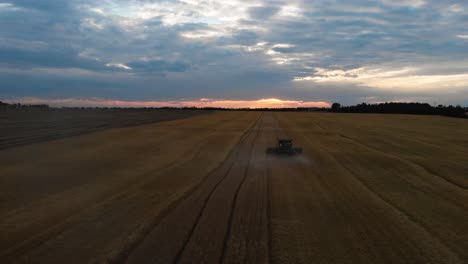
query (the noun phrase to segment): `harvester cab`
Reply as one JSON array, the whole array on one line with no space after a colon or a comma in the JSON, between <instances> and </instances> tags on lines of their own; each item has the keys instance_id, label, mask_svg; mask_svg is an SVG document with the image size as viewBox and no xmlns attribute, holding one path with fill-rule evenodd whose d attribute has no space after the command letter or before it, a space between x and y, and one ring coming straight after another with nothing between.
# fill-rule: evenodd
<instances>
[{"instance_id":1,"label":"harvester cab","mask_svg":"<svg viewBox=\"0 0 468 264\"><path fill-rule=\"evenodd\" d=\"M277 146L275 147L271 147L267 149L267 153L274 154L285 154L292 155L302 153L302 149L300 148L293 147L293 144L292 139L282 138L278 138L277 141Z\"/></svg>"}]
</instances>

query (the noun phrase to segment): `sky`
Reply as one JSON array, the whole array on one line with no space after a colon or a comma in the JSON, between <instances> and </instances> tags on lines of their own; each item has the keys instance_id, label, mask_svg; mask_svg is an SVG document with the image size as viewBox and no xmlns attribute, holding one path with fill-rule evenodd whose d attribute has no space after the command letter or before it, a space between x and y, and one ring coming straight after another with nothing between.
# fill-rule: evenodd
<instances>
[{"instance_id":1,"label":"sky","mask_svg":"<svg viewBox=\"0 0 468 264\"><path fill-rule=\"evenodd\" d=\"M468 106L468 1L430 0L325 0L317 1L281 0L169 0L165 1L143 0L0 0L0 100L30 103L47 103L58 106L210 106L233 107L325 107L334 102L349 105L362 102L375 103L390 101L403 102L409 101Z\"/></svg>"}]
</instances>

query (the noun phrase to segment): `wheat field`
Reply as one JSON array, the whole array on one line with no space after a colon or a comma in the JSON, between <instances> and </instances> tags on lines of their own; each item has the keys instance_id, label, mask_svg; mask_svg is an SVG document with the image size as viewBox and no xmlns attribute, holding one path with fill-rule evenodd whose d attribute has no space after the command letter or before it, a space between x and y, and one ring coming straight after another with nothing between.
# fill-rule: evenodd
<instances>
[{"instance_id":1,"label":"wheat field","mask_svg":"<svg viewBox=\"0 0 468 264\"><path fill-rule=\"evenodd\" d=\"M2 263L312 263L468 263L468 124L466 120L435 116L282 112L226 111L137 126L106 129L76 136L16 146L0 150L0 259ZM294 156L267 155L266 149L274 145L278 137L291 137L304 153Z\"/></svg>"}]
</instances>

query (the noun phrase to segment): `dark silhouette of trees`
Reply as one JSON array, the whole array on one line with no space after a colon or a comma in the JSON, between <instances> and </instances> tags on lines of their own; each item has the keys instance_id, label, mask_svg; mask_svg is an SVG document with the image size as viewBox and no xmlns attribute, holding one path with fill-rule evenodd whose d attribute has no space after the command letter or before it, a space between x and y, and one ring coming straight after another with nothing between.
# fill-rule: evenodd
<instances>
[{"instance_id":1,"label":"dark silhouette of trees","mask_svg":"<svg viewBox=\"0 0 468 264\"><path fill-rule=\"evenodd\" d=\"M9 107L9 104L5 103L4 104L1 100L0 102L0 108L5 108Z\"/></svg>"},{"instance_id":2,"label":"dark silhouette of trees","mask_svg":"<svg viewBox=\"0 0 468 264\"><path fill-rule=\"evenodd\" d=\"M438 105L436 108L426 103L403 103L391 102L389 103L373 104L369 104L363 103L353 106L347 106L341 107L337 110L333 106L331 111L335 112L350 113L377 113L400 114L408 114L431 115L439 115L462 118L466 117L466 109L460 106L456 106L448 105L450 106Z\"/></svg>"},{"instance_id":3,"label":"dark silhouette of trees","mask_svg":"<svg viewBox=\"0 0 468 264\"><path fill-rule=\"evenodd\" d=\"M25 105L18 103L11 104L5 103L1 101L0 102L0 108L33 108L48 109L49 107L49 105L45 104L29 104Z\"/></svg>"},{"instance_id":4,"label":"dark silhouette of trees","mask_svg":"<svg viewBox=\"0 0 468 264\"><path fill-rule=\"evenodd\" d=\"M449 105L450 106L439 105L434 107L426 103L399 103L395 102L375 104L362 103L354 106L343 106L339 103L336 102L331 105L331 108L308 107L288 108L233 108L211 107L164 107L154 108L150 107L134 108L129 108L135 111L154 109L194 110L217 111L274 111L301 112L318 111L325 112L327 111L343 113L377 113L400 114L438 115L463 118L467 118L468 107L455 106ZM57 109L49 106L45 104L41 105L23 105L18 103L12 104L5 103L0 101L0 109L8 109L12 108L17 109L43 109L53 111ZM119 107L62 107L62 109L76 109L87 110L100 109L104 111L116 109L122 109Z\"/></svg>"},{"instance_id":5,"label":"dark silhouette of trees","mask_svg":"<svg viewBox=\"0 0 468 264\"><path fill-rule=\"evenodd\" d=\"M335 102L335 103L332 104L331 108L333 112L339 112L340 108L341 108L341 104Z\"/></svg>"}]
</instances>

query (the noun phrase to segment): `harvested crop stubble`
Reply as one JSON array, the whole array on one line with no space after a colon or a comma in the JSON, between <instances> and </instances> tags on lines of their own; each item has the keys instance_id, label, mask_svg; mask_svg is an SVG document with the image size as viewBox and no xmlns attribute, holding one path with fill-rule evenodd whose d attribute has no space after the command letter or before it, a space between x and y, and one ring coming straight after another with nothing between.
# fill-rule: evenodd
<instances>
[{"instance_id":1,"label":"harvested crop stubble","mask_svg":"<svg viewBox=\"0 0 468 264\"><path fill-rule=\"evenodd\" d=\"M257 113L233 113L226 112L136 127L114 129L80 136L4 150L0 152L1 205L0 210L1 258L5 260L37 260L56 263L71 262L82 263L116 254L127 247L127 240L135 236L136 230L144 229L162 214L166 208L170 207L200 182L207 173L221 162L247 126L255 120Z\"/></svg>"},{"instance_id":2,"label":"harvested crop stubble","mask_svg":"<svg viewBox=\"0 0 468 264\"><path fill-rule=\"evenodd\" d=\"M25 108L23 109L0 109L0 144L0 149L8 148L40 142L74 136L111 128L132 126L144 124L186 118L198 115L210 113L213 111L166 109L91 109L65 109L57 108L43 109Z\"/></svg>"},{"instance_id":3,"label":"harvested crop stubble","mask_svg":"<svg viewBox=\"0 0 468 264\"><path fill-rule=\"evenodd\" d=\"M111 262L146 263L427 263L467 263L468 233L468 124L466 120L432 116L305 113L218 112L185 119L135 127L114 129L53 141L1 150L0 155L0 258L4 263L21 261L55 263ZM277 137L291 137L295 145L304 149L302 155L286 156L267 154L266 149L274 145Z\"/></svg>"},{"instance_id":4,"label":"harvested crop stubble","mask_svg":"<svg viewBox=\"0 0 468 264\"><path fill-rule=\"evenodd\" d=\"M437 117L328 114L306 114L286 113L277 115L282 127L303 146L310 160L309 165L291 166L287 163L273 163L278 166L272 168L273 195L272 199L273 243L275 262L308 263L312 261L328 263L466 263L468 243L468 213L466 206L468 202L468 192L460 183L466 182L466 152L468 148L459 143L466 135L468 124L463 120ZM426 152L427 148L434 148L439 151ZM429 164L436 160L440 166Z\"/></svg>"}]
</instances>

